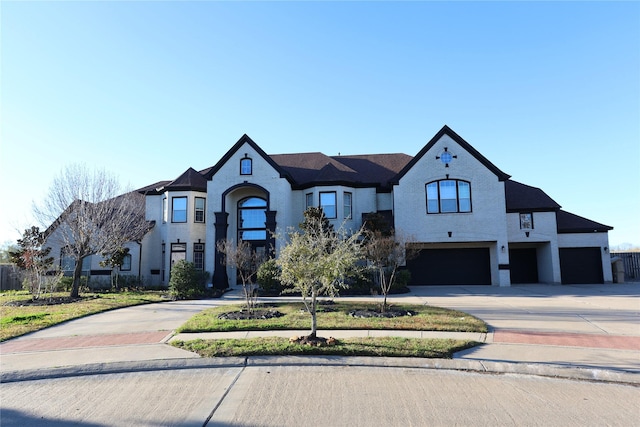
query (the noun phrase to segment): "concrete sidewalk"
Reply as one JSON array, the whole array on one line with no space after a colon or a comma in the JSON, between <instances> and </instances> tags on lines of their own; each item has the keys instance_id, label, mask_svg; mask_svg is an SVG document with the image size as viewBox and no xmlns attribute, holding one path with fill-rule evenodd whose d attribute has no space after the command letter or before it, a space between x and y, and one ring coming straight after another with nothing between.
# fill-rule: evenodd
<instances>
[{"instance_id":1,"label":"concrete sidewalk","mask_svg":"<svg viewBox=\"0 0 640 427\"><path fill-rule=\"evenodd\" d=\"M413 287L411 293L391 296L390 303L426 304L457 309L474 315L486 321L491 327L490 334L468 334L398 331L322 331L320 335L337 337L391 335L472 339L485 344L455 355L454 360L403 359L394 361L371 358L359 358L361 363L386 366L390 364L470 370L527 373L574 378L640 383L640 283L620 285L547 286L535 285L498 288L485 286L455 287ZM34 377L31 373L48 376L81 370L102 373L110 366L122 370L173 366L177 368L190 363L216 363L222 361L205 361L195 354L167 345L169 339L183 339L277 335L285 336L302 335L307 331L292 331L213 334L183 334L173 337L173 331L194 314L209 307L242 301L237 289L216 300L170 302L122 309L75 320L0 344L0 372L3 381L18 378ZM351 363L355 358L342 358L343 363ZM281 363L282 358L272 358L273 363ZM371 300L372 297L347 298Z\"/></svg>"}]
</instances>

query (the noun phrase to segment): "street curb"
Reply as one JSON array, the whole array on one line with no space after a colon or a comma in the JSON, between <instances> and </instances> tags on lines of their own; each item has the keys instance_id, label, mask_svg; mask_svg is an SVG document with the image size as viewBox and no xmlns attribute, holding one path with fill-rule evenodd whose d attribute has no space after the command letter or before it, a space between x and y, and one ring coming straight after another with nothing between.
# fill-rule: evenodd
<instances>
[{"instance_id":1,"label":"street curb","mask_svg":"<svg viewBox=\"0 0 640 427\"><path fill-rule=\"evenodd\" d=\"M0 383L4 383L85 376L170 370L273 366L314 366L371 367L425 369L458 371L488 374L508 374L536 376L572 380L591 381L624 384L640 387L640 374L632 372L545 364L519 363L453 359L404 358L382 357L333 356L253 356L249 357L231 357L188 359L172 359L135 362L119 362L91 364L69 367L4 372L0 374Z\"/></svg>"}]
</instances>

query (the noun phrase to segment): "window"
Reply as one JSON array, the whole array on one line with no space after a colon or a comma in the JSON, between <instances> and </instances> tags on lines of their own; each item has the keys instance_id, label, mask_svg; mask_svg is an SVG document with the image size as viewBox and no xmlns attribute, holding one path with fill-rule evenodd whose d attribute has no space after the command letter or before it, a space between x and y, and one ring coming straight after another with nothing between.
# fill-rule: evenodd
<instances>
[{"instance_id":1,"label":"window","mask_svg":"<svg viewBox=\"0 0 640 427\"><path fill-rule=\"evenodd\" d=\"M440 180L426 184L427 206L427 213L446 213L471 212L471 204L470 183L466 181L454 180Z\"/></svg>"},{"instance_id":2,"label":"window","mask_svg":"<svg viewBox=\"0 0 640 427\"><path fill-rule=\"evenodd\" d=\"M266 229L266 213L267 205L266 200L256 197L248 197L238 202L238 239L246 241L266 241L267 236Z\"/></svg>"},{"instance_id":3,"label":"window","mask_svg":"<svg viewBox=\"0 0 640 427\"><path fill-rule=\"evenodd\" d=\"M186 258L186 243L172 243L171 246L171 261L170 266L173 267L176 262L180 260L185 260Z\"/></svg>"},{"instance_id":4,"label":"window","mask_svg":"<svg viewBox=\"0 0 640 427\"><path fill-rule=\"evenodd\" d=\"M76 259L69 247L61 249L60 263L60 267L62 271L68 273L72 273L75 269L76 263ZM90 255L83 258L82 263L82 271L85 272L91 270L92 256Z\"/></svg>"},{"instance_id":5,"label":"window","mask_svg":"<svg viewBox=\"0 0 640 427\"><path fill-rule=\"evenodd\" d=\"M162 201L163 217L163 222L167 222L168 216L168 206L167 199L165 196Z\"/></svg>"},{"instance_id":6,"label":"window","mask_svg":"<svg viewBox=\"0 0 640 427\"><path fill-rule=\"evenodd\" d=\"M131 254L125 254L123 258L122 263L120 267L120 271L131 271L131 266L132 258Z\"/></svg>"},{"instance_id":7,"label":"window","mask_svg":"<svg viewBox=\"0 0 640 427\"><path fill-rule=\"evenodd\" d=\"M348 192L345 192L343 196L343 210L344 218L347 219L352 219L352 193Z\"/></svg>"},{"instance_id":8,"label":"window","mask_svg":"<svg viewBox=\"0 0 640 427\"><path fill-rule=\"evenodd\" d=\"M533 229L533 218L532 213L520 213L520 229Z\"/></svg>"},{"instance_id":9,"label":"window","mask_svg":"<svg viewBox=\"0 0 640 427\"><path fill-rule=\"evenodd\" d=\"M194 243L193 256L193 260L195 268L195 269L200 270L204 270L204 243Z\"/></svg>"},{"instance_id":10,"label":"window","mask_svg":"<svg viewBox=\"0 0 640 427\"><path fill-rule=\"evenodd\" d=\"M172 222L187 222L187 197L173 197L172 200Z\"/></svg>"},{"instance_id":11,"label":"window","mask_svg":"<svg viewBox=\"0 0 640 427\"><path fill-rule=\"evenodd\" d=\"M73 272L75 265L75 256L74 258L69 248L61 248L60 265L60 269L63 271L69 271Z\"/></svg>"},{"instance_id":12,"label":"window","mask_svg":"<svg viewBox=\"0 0 640 427\"><path fill-rule=\"evenodd\" d=\"M240 174L243 175L251 175L252 173L252 159L247 157L246 157L240 160Z\"/></svg>"},{"instance_id":13,"label":"window","mask_svg":"<svg viewBox=\"0 0 640 427\"><path fill-rule=\"evenodd\" d=\"M195 200L195 216L194 221L197 223L204 223L205 221L205 198L196 197Z\"/></svg>"},{"instance_id":14,"label":"window","mask_svg":"<svg viewBox=\"0 0 640 427\"><path fill-rule=\"evenodd\" d=\"M310 207L314 206L313 201L313 193L308 193L307 192L306 197L305 209L308 209Z\"/></svg>"},{"instance_id":15,"label":"window","mask_svg":"<svg viewBox=\"0 0 640 427\"><path fill-rule=\"evenodd\" d=\"M333 219L337 218L336 199L336 192L320 192L320 205L325 215L329 219Z\"/></svg>"}]
</instances>

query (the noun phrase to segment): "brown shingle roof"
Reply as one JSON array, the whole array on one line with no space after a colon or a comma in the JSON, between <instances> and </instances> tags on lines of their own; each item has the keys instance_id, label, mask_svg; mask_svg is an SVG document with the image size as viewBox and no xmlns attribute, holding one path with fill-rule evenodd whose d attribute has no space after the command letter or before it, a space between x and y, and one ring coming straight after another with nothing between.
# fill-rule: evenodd
<instances>
[{"instance_id":1,"label":"brown shingle roof","mask_svg":"<svg viewBox=\"0 0 640 427\"><path fill-rule=\"evenodd\" d=\"M602 232L606 232L613 229L613 227L602 224L568 212L559 209L556 213L557 229L558 233L583 233Z\"/></svg>"},{"instance_id":2,"label":"brown shingle roof","mask_svg":"<svg viewBox=\"0 0 640 427\"><path fill-rule=\"evenodd\" d=\"M145 195L151 195L155 193L158 194L158 189L160 189L171 182L172 181L168 181L164 180L163 181L159 181L153 184L148 185L144 187L140 188L136 190L137 192Z\"/></svg>"},{"instance_id":3,"label":"brown shingle roof","mask_svg":"<svg viewBox=\"0 0 640 427\"><path fill-rule=\"evenodd\" d=\"M207 192L207 181L204 176L192 168L189 168L181 175L169 184L165 185L165 189L173 191L198 191Z\"/></svg>"},{"instance_id":4,"label":"brown shingle roof","mask_svg":"<svg viewBox=\"0 0 640 427\"><path fill-rule=\"evenodd\" d=\"M411 156L404 154L385 154L342 156L330 156L317 152L305 153L270 155L271 159L282 169L288 173L299 187L303 188L315 185L342 184L353 186L375 186L381 188L390 188L389 181L411 160Z\"/></svg>"},{"instance_id":5,"label":"brown shingle roof","mask_svg":"<svg viewBox=\"0 0 640 427\"><path fill-rule=\"evenodd\" d=\"M539 188L529 186L509 179L505 181L506 205L507 212L530 211L557 211L561 206Z\"/></svg>"}]
</instances>

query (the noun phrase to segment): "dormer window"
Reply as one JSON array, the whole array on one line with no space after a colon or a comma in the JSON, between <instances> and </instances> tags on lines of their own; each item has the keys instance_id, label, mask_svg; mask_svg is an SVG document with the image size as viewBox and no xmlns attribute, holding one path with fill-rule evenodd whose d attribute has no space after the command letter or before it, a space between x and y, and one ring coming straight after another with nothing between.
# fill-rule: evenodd
<instances>
[{"instance_id":1,"label":"dormer window","mask_svg":"<svg viewBox=\"0 0 640 427\"><path fill-rule=\"evenodd\" d=\"M243 175L251 175L252 173L252 159L247 157L246 156L240 160L240 174Z\"/></svg>"}]
</instances>

